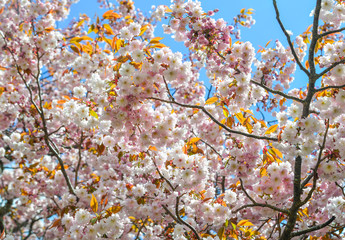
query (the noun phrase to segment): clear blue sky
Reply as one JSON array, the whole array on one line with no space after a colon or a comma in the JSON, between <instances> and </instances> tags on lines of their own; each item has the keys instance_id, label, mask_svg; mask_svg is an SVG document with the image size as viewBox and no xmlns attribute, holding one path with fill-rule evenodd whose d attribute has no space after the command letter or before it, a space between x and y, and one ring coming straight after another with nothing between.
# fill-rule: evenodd
<instances>
[{"instance_id":1,"label":"clear blue sky","mask_svg":"<svg viewBox=\"0 0 345 240\"><path fill-rule=\"evenodd\" d=\"M242 29L242 41L251 41L256 49L257 49L259 45L265 45L269 40L284 39L282 34L275 19L275 15L273 7L272 0L200 0L202 6L205 11L210 10L217 9L221 10L213 17L218 18L224 18L228 23L232 23L232 18L243 8L251 8L255 9L255 13L253 16L257 23L250 29ZM281 13L281 18L287 29L291 30L294 34L296 36L301 33L312 23L312 19L309 15L315 4L316 0L276 0ZM78 3L73 5L71 10L70 17L76 17L81 13L85 13L91 17L102 14L105 10L99 10L97 0L80 0ZM148 13L151 9L152 5L158 5L162 4L167 5L171 5L170 0L134 0L136 7L142 9L144 13ZM114 2L114 0L109 0L110 2Z\"/></svg>"}]
</instances>

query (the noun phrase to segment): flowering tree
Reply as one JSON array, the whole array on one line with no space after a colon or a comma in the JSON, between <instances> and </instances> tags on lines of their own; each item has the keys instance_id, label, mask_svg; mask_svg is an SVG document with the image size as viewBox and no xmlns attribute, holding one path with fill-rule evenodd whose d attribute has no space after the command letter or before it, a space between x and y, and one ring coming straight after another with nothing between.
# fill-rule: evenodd
<instances>
[{"instance_id":1,"label":"flowering tree","mask_svg":"<svg viewBox=\"0 0 345 240\"><path fill-rule=\"evenodd\" d=\"M345 20L345 3L341 0L315 0L316 4L312 12L313 24L302 34L293 39L280 19L278 2L273 1L277 21L286 37L287 47L278 41L261 49L256 53L251 43L239 41L239 26L250 27L254 22L251 9L243 9L230 26L222 19L213 18L215 11L203 12L199 1L172 0L172 6L158 6L149 18L135 10L132 0L120 0L114 6L103 0L104 14L93 23L85 14L65 29L56 29L56 22L66 17L73 0L50 0L44 1L10 0L0 2L0 67L0 130L1 196L0 219L1 237L8 239L255 239L341 239L345 221L344 161L345 157L345 78L345 44L341 25ZM173 34L175 41L183 41L189 53L186 58L161 43L162 38L154 36L154 26L162 20L167 25L163 25L165 33ZM308 80L301 89L291 89L296 68L303 72ZM209 90L199 79L199 71L205 68L211 84ZM273 124L261 119L257 111L277 119Z\"/></svg>"}]
</instances>

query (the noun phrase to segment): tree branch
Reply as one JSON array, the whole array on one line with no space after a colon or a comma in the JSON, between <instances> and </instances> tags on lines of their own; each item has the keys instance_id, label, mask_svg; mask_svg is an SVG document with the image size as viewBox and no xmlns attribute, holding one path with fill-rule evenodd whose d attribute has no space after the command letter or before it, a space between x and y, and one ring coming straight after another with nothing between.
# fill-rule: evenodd
<instances>
[{"instance_id":1,"label":"tree branch","mask_svg":"<svg viewBox=\"0 0 345 240\"><path fill-rule=\"evenodd\" d=\"M283 24L280 19L280 14L277 5L276 0L273 0L273 3L276 14L276 18L279 24L281 29L286 37L287 40L291 50L293 56L296 62L302 71L306 73L307 76L311 75L310 74L308 70L304 67L298 58L298 57L295 50L291 40L290 36L287 32Z\"/></svg>"},{"instance_id":2,"label":"tree branch","mask_svg":"<svg viewBox=\"0 0 345 240\"><path fill-rule=\"evenodd\" d=\"M78 181L77 182L78 177L78 173L80 166L82 158L81 154L82 144L84 139L83 138L83 130L81 133L80 141L78 147L78 162L75 172L75 182L74 186L76 189L77 185Z\"/></svg>"},{"instance_id":3,"label":"tree branch","mask_svg":"<svg viewBox=\"0 0 345 240\"><path fill-rule=\"evenodd\" d=\"M255 85L259 86L263 88L267 91L274 94L277 94L285 98L293 100L298 102L303 103L303 99L298 98L293 96L291 96L280 91L274 90L264 85L253 80L250 81L250 82L255 84Z\"/></svg>"},{"instance_id":4,"label":"tree branch","mask_svg":"<svg viewBox=\"0 0 345 240\"><path fill-rule=\"evenodd\" d=\"M332 223L335 219L336 217L334 216L326 222L322 224L318 225L315 226L305 230L297 231L292 233L291 236L294 237L298 236L311 232L321 229L327 226Z\"/></svg>"},{"instance_id":5,"label":"tree branch","mask_svg":"<svg viewBox=\"0 0 345 240\"><path fill-rule=\"evenodd\" d=\"M169 180L163 176L159 170L157 165L154 160L153 158L152 160L155 166L157 171L161 178L165 180L170 187L171 187L172 191L176 191L175 190L177 187L178 186L174 187L173 186Z\"/></svg>"},{"instance_id":6,"label":"tree branch","mask_svg":"<svg viewBox=\"0 0 345 240\"><path fill-rule=\"evenodd\" d=\"M344 85L336 86L328 86L317 89L315 89L316 92L320 92L325 90L333 88L331 89L337 89L344 88L345 87L345 83Z\"/></svg>"},{"instance_id":7,"label":"tree branch","mask_svg":"<svg viewBox=\"0 0 345 240\"><path fill-rule=\"evenodd\" d=\"M345 191L344 187L343 187L339 184L336 182L335 181L336 186L338 186L342 191L343 196L345 197Z\"/></svg>"},{"instance_id":8,"label":"tree branch","mask_svg":"<svg viewBox=\"0 0 345 240\"><path fill-rule=\"evenodd\" d=\"M309 192L306 198L302 201L300 206L302 206L309 201L313 193L316 188L316 183L318 178L317 175L317 171L321 162L322 162L322 153L325 147L326 140L329 127L329 119L327 122L326 130L324 136L322 145L320 148L319 154L318 156L318 160L313 170L313 173L307 176L307 178L303 181L301 185L301 189L303 189L305 186L310 180L313 176L313 184L312 188Z\"/></svg>"},{"instance_id":9,"label":"tree branch","mask_svg":"<svg viewBox=\"0 0 345 240\"><path fill-rule=\"evenodd\" d=\"M180 217L179 212L179 201L180 199L183 195L179 196L177 196L176 199L175 212L176 216L179 221L190 229L194 234L198 240L202 240L201 239L199 235L195 229L195 228L190 225L190 224L186 222Z\"/></svg>"},{"instance_id":10,"label":"tree branch","mask_svg":"<svg viewBox=\"0 0 345 240\"><path fill-rule=\"evenodd\" d=\"M315 48L319 38L318 31L319 23L319 19L321 8L321 0L317 0L316 6L315 7L315 11L313 21L312 37L311 42L309 47L308 62L309 62L310 74L313 75L315 74L315 63L314 58ZM313 79L314 83L318 79Z\"/></svg>"},{"instance_id":11,"label":"tree branch","mask_svg":"<svg viewBox=\"0 0 345 240\"><path fill-rule=\"evenodd\" d=\"M345 27L342 28L333 30L332 30L325 32L321 34L319 34L318 38L320 39L321 38L331 34L340 32L345 30Z\"/></svg>"},{"instance_id":12,"label":"tree branch","mask_svg":"<svg viewBox=\"0 0 345 240\"><path fill-rule=\"evenodd\" d=\"M341 64L345 63L345 59L342 60L334 63L333 64L324 70L320 73L316 75L317 77L317 79L321 77L335 67L340 64Z\"/></svg>"}]
</instances>

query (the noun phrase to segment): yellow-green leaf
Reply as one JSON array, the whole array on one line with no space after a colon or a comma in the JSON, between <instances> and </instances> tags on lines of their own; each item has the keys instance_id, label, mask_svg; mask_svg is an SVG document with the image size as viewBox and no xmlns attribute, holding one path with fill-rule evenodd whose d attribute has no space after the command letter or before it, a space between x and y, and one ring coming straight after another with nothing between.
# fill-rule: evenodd
<instances>
[{"instance_id":1,"label":"yellow-green leaf","mask_svg":"<svg viewBox=\"0 0 345 240\"><path fill-rule=\"evenodd\" d=\"M277 123L276 125L271 125L273 126L269 127L265 133L266 134L270 134L276 131L278 127Z\"/></svg>"},{"instance_id":2,"label":"yellow-green leaf","mask_svg":"<svg viewBox=\"0 0 345 240\"><path fill-rule=\"evenodd\" d=\"M223 227L221 228L220 228L217 234L219 238L219 239L223 239L224 234L225 230L225 228Z\"/></svg>"},{"instance_id":3,"label":"yellow-green leaf","mask_svg":"<svg viewBox=\"0 0 345 240\"><path fill-rule=\"evenodd\" d=\"M92 193L91 203L90 201L90 206L93 211L94 212L96 213L98 209L98 203L96 198Z\"/></svg>"},{"instance_id":4,"label":"yellow-green leaf","mask_svg":"<svg viewBox=\"0 0 345 240\"><path fill-rule=\"evenodd\" d=\"M228 109L227 109L223 107L223 113L226 118L230 117L229 116L229 113Z\"/></svg>"},{"instance_id":5,"label":"yellow-green leaf","mask_svg":"<svg viewBox=\"0 0 345 240\"><path fill-rule=\"evenodd\" d=\"M90 110L90 115L96 118L97 120L99 118L97 113L91 109Z\"/></svg>"}]
</instances>

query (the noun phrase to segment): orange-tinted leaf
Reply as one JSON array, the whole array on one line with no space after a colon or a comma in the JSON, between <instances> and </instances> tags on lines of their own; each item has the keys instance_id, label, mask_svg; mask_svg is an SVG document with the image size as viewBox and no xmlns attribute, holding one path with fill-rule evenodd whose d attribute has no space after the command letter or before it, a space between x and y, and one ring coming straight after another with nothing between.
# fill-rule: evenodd
<instances>
[{"instance_id":1,"label":"orange-tinted leaf","mask_svg":"<svg viewBox=\"0 0 345 240\"><path fill-rule=\"evenodd\" d=\"M80 51L76 46L72 45L70 46L72 50L76 53L80 55Z\"/></svg>"},{"instance_id":2,"label":"orange-tinted leaf","mask_svg":"<svg viewBox=\"0 0 345 240\"><path fill-rule=\"evenodd\" d=\"M158 43L154 45L150 48L161 48L168 47L166 45L161 43Z\"/></svg>"},{"instance_id":3,"label":"orange-tinted leaf","mask_svg":"<svg viewBox=\"0 0 345 240\"><path fill-rule=\"evenodd\" d=\"M236 226L253 226L253 224L247 220L242 220L236 224L238 225Z\"/></svg>"},{"instance_id":4,"label":"orange-tinted leaf","mask_svg":"<svg viewBox=\"0 0 345 240\"><path fill-rule=\"evenodd\" d=\"M96 213L98 209L98 203L96 198L92 193L91 203L90 201L90 206L94 213Z\"/></svg>"},{"instance_id":5,"label":"orange-tinted leaf","mask_svg":"<svg viewBox=\"0 0 345 240\"><path fill-rule=\"evenodd\" d=\"M52 228L57 227L61 225L61 219L59 218L55 220L54 221L51 227L49 228Z\"/></svg>"},{"instance_id":6,"label":"orange-tinted leaf","mask_svg":"<svg viewBox=\"0 0 345 240\"><path fill-rule=\"evenodd\" d=\"M271 41L270 39L266 44L265 47L267 47Z\"/></svg>"},{"instance_id":7,"label":"orange-tinted leaf","mask_svg":"<svg viewBox=\"0 0 345 240\"><path fill-rule=\"evenodd\" d=\"M245 120L245 118L244 118L242 113L241 112L236 114L235 115L239 122L243 125L243 124Z\"/></svg>"},{"instance_id":8,"label":"orange-tinted leaf","mask_svg":"<svg viewBox=\"0 0 345 240\"><path fill-rule=\"evenodd\" d=\"M212 97L208 99L205 103L206 104L211 104L215 103L218 99L217 97Z\"/></svg>"},{"instance_id":9,"label":"orange-tinted leaf","mask_svg":"<svg viewBox=\"0 0 345 240\"><path fill-rule=\"evenodd\" d=\"M94 40L90 37L86 36L81 36L83 37L75 37L70 40L70 42L79 42L84 40L88 40L92 41Z\"/></svg>"},{"instance_id":10,"label":"orange-tinted leaf","mask_svg":"<svg viewBox=\"0 0 345 240\"><path fill-rule=\"evenodd\" d=\"M106 34L109 35L114 35L114 33L112 29L109 24L104 24L103 26L106 30Z\"/></svg>"},{"instance_id":11,"label":"orange-tinted leaf","mask_svg":"<svg viewBox=\"0 0 345 240\"><path fill-rule=\"evenodd\" d=\"M155 146L151 146L150 145L149 150L153 151L157 151L157 148Z\"/></svg>"},{"instance_id":12,"label":"orange-tinted leaf","mask_svg":"<svg viewBox=\"0 0 345 240\"><path fill-rule=\"evenodd\" d=\"M167 13L171 13L173 11L167 6L164 7L166 8L165 11Z\"/></svg>"},{"instance_id":13,"label":"orange-tinted leaf","mask_svg":"<svg viewBox=\"0 0 345 240\"><path fill-rule=\"evenodd\" d=\"M220 237L218 238L222 240L224 235L225 229L225 227L221 227L218 231L217 236Z\"/></svg>"},{"instance_id":14,"label":"orange-tinted leaf","mask_svg":"<svg viewBox=\"0 0 345 240\"><path fill-rule=\"evenodd\" d=\"M188 144L193 144L199 141L201 138L195 137L193 138L191 138L188 142Z\"/></svg>"},{"instance_id":15,"label":"orange-tinted leaf","mask_svg":"<svg viewBox=\"0 0 345 240\"><path fill-rule=\"evenodd\" d=\"M165 39L162 37L156 37L150 40L152 41L148 42L151 44L156 44L160 42L160 40Z\"/></svg>"},{"instance_id":16,"label":"orange-tinted leaf","mask_svg":"<svg viewBox=\"0 0 345 240\"><path fill-rule=\"evenodd\" d=\"M110 10L106 12L105 12L102 17L105 19L117 19L122 17L121 15L115 12L113 11L115 10Z\"/></svg>"},{"instance_id":17,"label":"orange-tinted leaf","mask_svg":"<svg viewBox=\"0 0 345 240\"><path fill-rule=\"evenodd\" d=\"M277 149L273 147L271 148L272 150L275 154L277 156L282 159L283 158L283 154Z\"/></svg>"},{"instance_id":18,"label":"orange-tinted leaf","mask_svg":"<svg viewBox=\"0 0 345 240\"><path fill-rule=\"evenodd\" d=\"M278 124L274 125L273 125L266 130L265 134L269 134L275 132L277 130L278 126Z\"/></svg>"},{"instance_id":19,"label":"orange-tinted leaf","mask_svg":"<svg viewBox=\"0 0 345 240\"><path fill-rule=\"evenodd\" d=\"M114 36L111 43L111 48L114 50L116 48L116 44L117 38L118 37Z\"/></svg>"}]
</instances>

